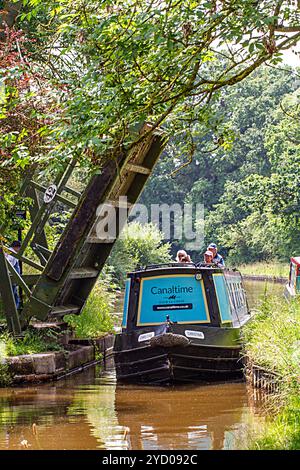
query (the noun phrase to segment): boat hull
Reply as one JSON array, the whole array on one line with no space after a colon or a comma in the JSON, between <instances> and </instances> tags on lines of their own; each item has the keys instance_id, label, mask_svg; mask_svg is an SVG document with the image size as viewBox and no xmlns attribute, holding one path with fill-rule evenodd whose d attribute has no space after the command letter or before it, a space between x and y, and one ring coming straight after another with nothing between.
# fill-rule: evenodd
<instances>
[{"instance_id":1,"label":"boat hull","mask_svg":"<svg viewBox=\"0 0 300 470\"><path fill-rule=\"evenodd\" d=\"M243 378L243 363L241 355L241 347L237 342L237 330L233 328L213 328L207 328L204 333L202 326L201 331L205 335L203 340L191 339L186 346L166 346L153 344L150 340L144 344L137 344L133 335L121 334L116 337L114 356L118 381L153 384L169 384L176 383L224 381L231 380L238 380ZM166 332L160 331L156 337L162 338L166 337ZM183 331L173 332L177 338L183 337ZM145 335L145 331L139 333ZM214 335L209 339L210 334Z\"/></svg>"}]
</instances>

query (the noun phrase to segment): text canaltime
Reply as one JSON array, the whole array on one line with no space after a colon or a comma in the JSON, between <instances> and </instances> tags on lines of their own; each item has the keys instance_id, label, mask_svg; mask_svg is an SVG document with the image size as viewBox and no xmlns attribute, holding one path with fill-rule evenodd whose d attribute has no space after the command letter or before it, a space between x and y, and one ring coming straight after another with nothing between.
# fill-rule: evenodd
<instances>
[{"instance_id":1,"label":"text canaltime","mask_svg":"<svg viewBox=\"0 0 300 470\"><path fill-rule=\"evenodd\" d=\"M155 286L151 288L151 293L155 295L160 294L173 294L188 293L192 293L193 291L193 287L190 286L188 287L173 286L175 285L172 286L167 288L160 288Z\"/></svg>"}]
</instances>

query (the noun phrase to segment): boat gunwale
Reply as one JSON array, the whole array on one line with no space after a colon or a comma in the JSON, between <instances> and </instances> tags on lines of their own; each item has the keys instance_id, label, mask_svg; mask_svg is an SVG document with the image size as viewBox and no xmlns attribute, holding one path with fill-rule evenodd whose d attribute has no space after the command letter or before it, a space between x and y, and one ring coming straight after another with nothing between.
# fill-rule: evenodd
<instances>
[{"instance_id":1,"label":"boat gunwale","mask_svg":"<svg viewBox=\"0 0 300 470\"><path fill-rule=\"evenodd\" d=\"M242 346L243 345L230 346L220 345L202 344L190 343L187 347L193 346L194 347L203 347L213 349L211 348L231 350L229 349L237 350L237 349L241 350ZM145 346L128 349L125 350L123 349L119 351L118 350L114 350L114 354L128 353L131 352L144 349L156 349L152 347L151 348L150 344L145 345ZM168 348L171 349L171 348L172 347Z\"/></svg>"}]
</instances>

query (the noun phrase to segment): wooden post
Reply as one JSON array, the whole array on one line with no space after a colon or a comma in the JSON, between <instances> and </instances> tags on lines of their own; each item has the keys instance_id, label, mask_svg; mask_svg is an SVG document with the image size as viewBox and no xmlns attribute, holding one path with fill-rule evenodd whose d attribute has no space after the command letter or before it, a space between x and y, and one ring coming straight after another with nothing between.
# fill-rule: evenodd
<instances>
[{"instance_id":1,"label":"wooden post","mask_svg":"<svg viewBox=\"0 0 300 470\"><path fill-rule=\"evenodd\" d=\"M15 335L21 334L21 327L17 310L11 281L10 276L8 270L7 263L2 246L0 246L0 292L2 299L4 310L5 315L7 320L8 329Z\"/></svg>"}]
</instances>

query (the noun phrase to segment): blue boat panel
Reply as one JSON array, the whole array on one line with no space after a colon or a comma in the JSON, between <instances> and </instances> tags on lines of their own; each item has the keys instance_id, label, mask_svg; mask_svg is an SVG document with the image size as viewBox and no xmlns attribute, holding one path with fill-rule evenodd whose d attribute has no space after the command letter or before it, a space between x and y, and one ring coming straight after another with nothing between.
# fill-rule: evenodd
<instances>
[{"instance_id":1,"label":"blue boat panel","mask_svg":"<svg viewBox=\"0 0 300 470\"><path fill-rule=\"evenodd\" d=\"M138 313L137 326L161 324L166 321L166 317L168 314L171 321L181 323L209 323L210 321L203 280L196 280L194 275L162 275L149 278L142 278L141 283Z\"/></svg>"},{"instance_id":2,"label":"blue boat panel","mask_svg":"<svg viewBox=\"0 0 300 470\"><path fill-rule=\"evenodd\" d=\"M213 277L218 303L221 319L222 323L231 322L232 322L232 316L229 297L225 280L223 274L214 274Z\"/></svg>"},{"instance_id":3,"label":"blue boat panel","mask_svg":"<svg viewBox=\"0 0 300 470\"><path fill-rule=\"evenodd\" d=\"M124 299L123 316L122 327L125 328L127 323L127 320L129 303L130 287L131 279L126 279L125 284L125 294Z\"/></svg>"}]
</instances>

